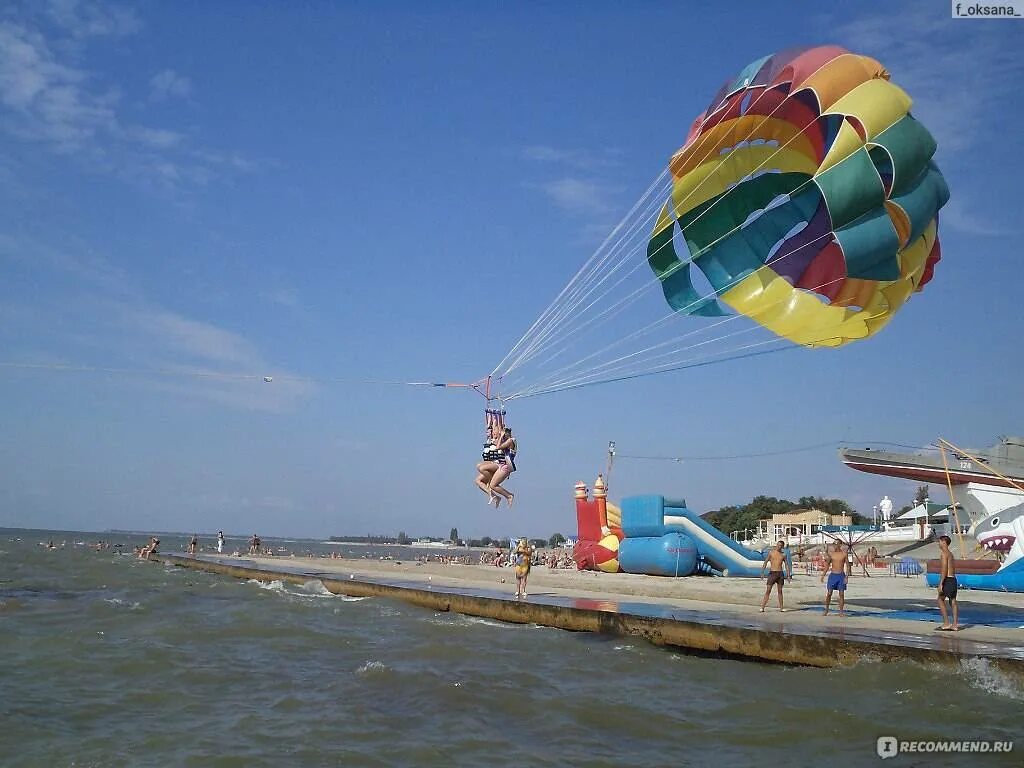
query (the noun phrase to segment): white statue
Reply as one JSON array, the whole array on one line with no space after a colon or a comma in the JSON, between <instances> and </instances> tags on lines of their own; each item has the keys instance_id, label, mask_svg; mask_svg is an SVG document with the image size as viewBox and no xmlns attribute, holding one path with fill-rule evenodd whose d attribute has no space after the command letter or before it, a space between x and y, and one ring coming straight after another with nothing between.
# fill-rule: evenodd
<instances>
[{"instance_id":1,"label":"white statue","mask_svg":"<svg viewBox=\"0 0 1024 768\"><path fill-rule=\"evenodd\" d=\"M882 515L883 522L889 522L893 509L893 503L889 497L886 494L879 503L878 507Z\"/></svg>"}]
</instances>

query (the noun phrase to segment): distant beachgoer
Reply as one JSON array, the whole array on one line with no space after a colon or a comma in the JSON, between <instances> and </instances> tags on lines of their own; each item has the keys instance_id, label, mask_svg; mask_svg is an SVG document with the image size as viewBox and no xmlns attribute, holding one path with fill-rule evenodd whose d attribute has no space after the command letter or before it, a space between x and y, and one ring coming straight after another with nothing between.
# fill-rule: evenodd
<instances>
[{"instance_id":1,"label":"distant beachgoer","mask_svg":"<svg viewBox=\"0 0 1024 768\"><path fill-rule=\"evenodd\" d=\"M224 532L219 530L217 540L217 550L218 554L222 554L225 541Z\"/></svg>"},{"instance_id":2,"label":"distant beachgoer","mask_svg":"<svg viewBox=\"0 0 1024 768\"><path fill-rule=\"evenodd\" d=\"M187 553L194 556L196 554L198 545L198 539L197 534L194 533L190 539L188 544L188 548Z\"/></svg>"},{"instance_id":3,"label":"distant beachgoer","mask_svg":"<svg viewBox=\"0 0 1024 768\"><path fill-rule=\"evenodd\" d=\"M849 565L847 556L837 540L833 545L833 550L829 554L829 561L826 569L822 574L820 581L824 581L827 574L828 579L824 613L826 617L829 612L833 591L839 591L839 614L845 613L845 592L847 585L847 577Z\"/></svg>"},{"instance_id":4,"label":"distant beachgoer","mask_svg":"<svg viewBox=\"0 0 1024 768\"><path fill-rule=\"evenodd\" d=\"M956 574L955 558L949 547L951 540L949 536L943 535L939 537L940 561L940 582L938 588L937 600L943 622L938 629L942 631L959 631L957 597L958 585ZM947 610L947 600L952 617L952 626L949 622L949 614Z\"/></svg>"},{"instance_id":5,"label":"distant beachgoer","mask_svg":"<svg viewBox=\"0 0 1024 768\"><path fill-rule=\"evenodd\" d=\"M152 554L157 553L159 544L160 543L159 539L154 536L150 540L148 544L140 549L138 555L139 559L147 559Z\"/></svg>"},{"instance_id":6,"label":"distant beachgoer","mask_svg":"<svg viewBox=\"0 0 1024 768\"><path fill-rule=\"evenodd\" d=\"M519 541L515 551L515 572L517 583L517 600L526 597L526 592L527 580L531 569L532 561L533 549L526 539L522 537Z\"/></svg>"},{"instance_id":7,"label":"distant beachgoer","mask_svg":"<svg viewBox=\"0 0 1024 768\"><path fill-rule=\"evenodd\" d=\"M517 441L513 436L511 427L505 426L496 448L499 454L496 462L498 466L487 485L492 495L491 500L497 508L500 501L499 497L504 497L511 508L515 496L500 485L516 470L515 459L517 452Z\"/></svg>"},{"instance_id":8,"label":"distant beachgoer","mask_svg":"<svg viewBox=\"0 0 1024 768\"><path fill-rule=\"evenodd\" d=\"M787 557L785 543L780 540L775 548L769 551L762 565L761 576L764 577L766 565L770 567L767 579L766 590L759 611L764 612L773 587L777 585L779 610L784 612L783 588L787 573L792 580L792 567Z\"/></svg>"}]
</instances>

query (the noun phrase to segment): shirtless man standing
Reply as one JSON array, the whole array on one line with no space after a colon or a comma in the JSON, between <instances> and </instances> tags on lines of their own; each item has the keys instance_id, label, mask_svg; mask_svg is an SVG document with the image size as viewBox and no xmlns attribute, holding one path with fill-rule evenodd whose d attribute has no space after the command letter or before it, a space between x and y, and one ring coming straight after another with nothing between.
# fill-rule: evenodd
<instances>
[{"instance_id":1,"label":"shirtless man standing","mask_svg":"<svg viewBox=\"0 0 1024 768\"><path fill-rule=\"evenodd\" d=\"M765 594L759 611L764 612L773 586L778 584L778 600L780 613L784 611L783 594L783 586L788 571L788 577L792 580L792 571L785 554L785 543L780 540L775 548L768 553L762 565L761 576L765 576L765 567L770 565Z\"/></svg>"},{"instance_id":2,"label":"shirtless man standing","mask_svg":"<svg viewBox=\"0 0 1024 768\"><path fill-rule=\"evenodd\" d=\"M938 629L942 631L959 631L958 614L958 608L956 598L958 587L956 576L955 558L949 548L951 540L947 535L939 536L940 562L940 580L937 599L943 622ZM952 615L952 625L949 624L949 616L946 603L948 599Z\"/></svg>"},{"instance_id":3,"label":"shirtless man standing","mask_svg":"<svg viewBox=\"0 0 1024 768\"><path fill-rule=\"evenodd\" d=\"M839 611L842 615L845 611L845 592L847 584L848 559L840 544L837 540L833 545L833 550L829 553L829 563L822 575L820 581L824 581L827 574L828 578L824 615L828 615L833 592L839 590Z\"/></svg>"}]
</instances>

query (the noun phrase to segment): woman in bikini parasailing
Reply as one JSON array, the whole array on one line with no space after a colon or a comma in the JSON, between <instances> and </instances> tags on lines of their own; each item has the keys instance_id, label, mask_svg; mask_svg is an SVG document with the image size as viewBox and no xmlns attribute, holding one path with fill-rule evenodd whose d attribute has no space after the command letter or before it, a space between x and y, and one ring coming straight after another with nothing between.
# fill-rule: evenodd
<instances>
[{"instance_id":1,"label":"woman in bikini parasailing","mask_svg":"<svg viewBox=\"0 0 1024 768\"><path fill-rule=\"evenodd\" d=\"M497 507L500 503L500 499L504 498L511 507L515 496L500 485L516 470L515 459L517 452L517 441L513 436L511 427L504 426L500 439L497 445L497 449L500 455L496 462L498 466L489 481L490 501Z\"/></svg>"}]
</instances>

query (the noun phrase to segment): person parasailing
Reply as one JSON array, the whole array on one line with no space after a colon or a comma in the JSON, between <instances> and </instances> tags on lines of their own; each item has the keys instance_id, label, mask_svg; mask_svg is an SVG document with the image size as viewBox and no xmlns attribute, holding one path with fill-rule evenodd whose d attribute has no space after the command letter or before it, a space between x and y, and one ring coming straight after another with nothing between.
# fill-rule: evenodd
<instances>
[{"instance_id":1,"label":"person parasailing","mask_svg":"<svg viewBox=\"0 0 1024 768\"><path fill-rule=\"evenodd\" d=\"M492 504L495 494L490 488L490 482L499 468L498 459L502 457L498 447L501 436L501 424L497 421L489 418L485 432L486 437L481 456L482 461L476 465L477 473L475 483L488 497L488 502Z\"/></svg>"},{"instance_id":2,"label":"person parasailing","mask_svg":"<svg viewBox=\"0 0 1024 768\"><path fill-rule=\"evenodd\" d=\"M502 483L516 470L515 459L518 447L517 442L513 435L511 427L504 426L497 448L500 455L497 461L498 466L489 482L489 489L492 495L491 502L497 507L500 503L500 499L504 498L511 508L514 499L514 495L502 487Z\"/></svg>"}]
</instances>

